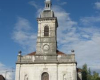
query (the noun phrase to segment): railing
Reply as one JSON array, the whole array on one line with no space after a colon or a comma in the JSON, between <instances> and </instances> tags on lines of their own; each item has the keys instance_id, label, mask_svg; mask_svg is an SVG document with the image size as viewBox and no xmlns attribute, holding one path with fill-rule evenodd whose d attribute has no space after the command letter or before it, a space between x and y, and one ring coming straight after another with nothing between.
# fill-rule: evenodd
<instances>
[{"instance_id":1,"label":"railing","mask_svg":"<svg viewBox=\"0 0 100 80\"><path fill-rule=\"evenodd\" d=\"M48 62L52 61L50 62L57 60L55 61L62 62L75 62L74 56L69 55L65 56L66 55L62 55L58 56L21 56L19 60L19 57L17 62L28 63L32 62L30 63L32 63L36 61L42 62L43 61L50 61Z\"/></svg>"},{"instance_id":2,"label":"railing","mask_svg":"<svg viewBox=\"0 0 100 80\"><path fill-rule=\"evenodd\" d=\"M16 62L24 62L22 63L26 62L24 63L34 62L34 56L20 56L19 58L18 56L18 61Z\"/></svg>"}]
</instances>

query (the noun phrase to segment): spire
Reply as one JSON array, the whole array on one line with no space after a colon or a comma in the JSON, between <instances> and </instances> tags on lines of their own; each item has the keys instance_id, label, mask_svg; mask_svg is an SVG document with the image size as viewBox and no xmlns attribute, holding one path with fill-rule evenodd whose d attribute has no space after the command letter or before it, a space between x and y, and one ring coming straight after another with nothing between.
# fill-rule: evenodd
<instances>
[{"instance_id":1,"label":"spire","mask_svg":"<svg viewBox=\"0 0 100 80\"><path fill-rule=\"evenodd\" d=\"M45 0L45 10L51 10L51 6L52 6L51 0Z\"/></svg>"}]
</instances>

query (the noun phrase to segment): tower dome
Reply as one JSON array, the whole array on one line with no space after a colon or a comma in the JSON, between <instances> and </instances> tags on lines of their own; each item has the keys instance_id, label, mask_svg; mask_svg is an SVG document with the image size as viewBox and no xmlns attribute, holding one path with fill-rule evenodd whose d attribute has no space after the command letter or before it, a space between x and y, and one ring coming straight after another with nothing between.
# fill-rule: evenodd
<instances>
[{"instance_id":1,"label":"tower dome","mask_svg":"<svg viewBox=\"0 0 100 80\"><path fill-rule=\"evenodd\" d=\"M45 8L40 15L40 18L53 17L54 17L54 13L51 9L52 5L51 0L45 0Z\"/></svg>"}]
</instances>

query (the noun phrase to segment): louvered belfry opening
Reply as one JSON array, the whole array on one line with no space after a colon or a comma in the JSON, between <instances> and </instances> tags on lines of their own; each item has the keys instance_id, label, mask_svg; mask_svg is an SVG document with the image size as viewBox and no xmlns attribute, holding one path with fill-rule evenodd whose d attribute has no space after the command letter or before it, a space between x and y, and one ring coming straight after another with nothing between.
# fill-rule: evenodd
<instances>
[{"instance_id":1,"label":"louvered belfry opening","mask_svg":"<svg viewBox=\"0 0 100 80\"><path fill-rule=\"evenodd\" d=\"M44 36L49 36L49 28L50 27L46 26L44 28Z\"/></svg>"},{"instance_id":2,"label":"louvered belfry opening","mask_svg":"<svg viewBox=\"0 0 100 80\"><path fill-rule=\"evenodd\" d=\"M44 72L41 77L42 79L40 80L49 80L49 74L46 72Z\"/></svg>"}]
</instances>

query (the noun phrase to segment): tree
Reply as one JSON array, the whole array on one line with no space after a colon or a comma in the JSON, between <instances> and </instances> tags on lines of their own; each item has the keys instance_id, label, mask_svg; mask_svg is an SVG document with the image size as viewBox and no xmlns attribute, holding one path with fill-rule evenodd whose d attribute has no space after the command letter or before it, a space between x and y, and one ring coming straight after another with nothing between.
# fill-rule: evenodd
<instances>
[{"instance_id":1,"label":"tree","mask_svg":"<svg viewBox=\"0 0 100 80\"><path fill-rule=\"evenodd\" d=\"M87 68L87 64L84 64L82 68L82 80L87 80L87 73L88 75Z\"/></svg>"},{"instance_id":2,"label":"tree","mask_svg":"<svg viewBox=\"0 0 100 80\"><path fill-rule=\"evenodd\" d=\"M82 80L100 80L100 78L99 73L98 73L95 71L94 70L92 75L91 70L91 69L87 67L87 64L84 64L82 67Z\"/></svg>"},{"instance_id":3,"label":"tree","mask_svg":"<svg viewBox=\"0 0 100 80\"><path fill-rule=\"evenodd\" d=\"M91 80L92 78L91 72L90 68L88 69L87 80Z\"/></svg>"},{"instance_id":4,"label":"tree","mask_svg":"<svg viewBox=\"0 0 100 80\"><path fill-rule=\"evenodd\" d=\"M97 74L94 70L93 73L92 80L100 80L99 77L100 79L98 72Z\"/></svg>"}]
</instances>

